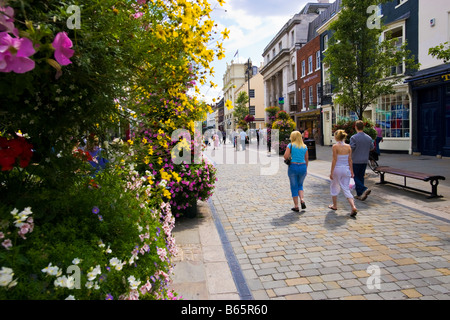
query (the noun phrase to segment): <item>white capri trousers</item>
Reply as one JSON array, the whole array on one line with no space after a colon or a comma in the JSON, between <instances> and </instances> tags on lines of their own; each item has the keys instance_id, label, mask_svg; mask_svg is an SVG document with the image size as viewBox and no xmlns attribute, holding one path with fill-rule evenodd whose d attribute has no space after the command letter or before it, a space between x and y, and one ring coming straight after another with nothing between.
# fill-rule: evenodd
<instances>
[{"instance_id":1,"label":"white capri trousers","mask_svg":"<svg viewBox=\"0 0 450 320\"><path fill-rule=\"evenodd\" d=\"M338 196L342 188L344 194L347 199L354 199L354 198L350 190L349 183L350 185L351 174L350 170L348 166L343 166L341 167L335 167L335 169L333 173L333 180L331 180L330 190L331 196Z\"/></svg>"}]
</instances>

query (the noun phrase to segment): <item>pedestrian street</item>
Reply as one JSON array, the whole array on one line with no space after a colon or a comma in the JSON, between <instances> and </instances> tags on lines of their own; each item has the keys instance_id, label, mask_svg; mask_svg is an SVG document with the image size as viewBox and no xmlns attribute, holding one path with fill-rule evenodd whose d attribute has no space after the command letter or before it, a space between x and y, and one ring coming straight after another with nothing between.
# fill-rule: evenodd
<instances>
[{"instance_id":1,"label":"pedestrian street","mask_svg":"<svg viewBox=\"0 0 450 320\"><path fill-rule=\"evenodd\" d=\"M384 189L376 188L365 202L355 200L359 212L356 218L350 218L350 207L341 192L338 198L338 210L334 211L327 208L331 201L328 177L331 163L322 160L310 161L305 185L305 200L307 208L297 213L290 210L293 206L287 174L287 167L280 156L274 153L268 155L267 146L252 141L245 151L236 151L230 143L213 150L210 145L204 153L216 164L218 171L215 192L210 203L220 220L240 267L245 283L239 284L248 288L253 299L368 299L436 299L441 300L450 298L450 220L428 214L418 208L408 207L396 201L391 191L388 198L383 193Z\"/></svg>"}]
</instances>

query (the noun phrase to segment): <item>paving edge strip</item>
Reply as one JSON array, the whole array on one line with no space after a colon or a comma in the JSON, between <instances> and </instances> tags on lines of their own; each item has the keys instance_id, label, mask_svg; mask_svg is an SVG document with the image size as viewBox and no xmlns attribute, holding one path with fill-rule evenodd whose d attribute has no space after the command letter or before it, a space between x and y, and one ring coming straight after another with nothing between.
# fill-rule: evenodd
<instances>
[{"instance_id":1,"label":"paving edge strip","mask_svg":"<svg viewBox=\"0 0 450 320\"><path fill-rule=\"evenodd\" d=\"M238 291L241 300L254 300L250 290L247 284L239 263L235 255L222 224L219 216L211 199L209 199L208 202L213 218L215 225L222 243L223 249L229 265L230 269L232 275Z\"/></svg>"}]
</instances>

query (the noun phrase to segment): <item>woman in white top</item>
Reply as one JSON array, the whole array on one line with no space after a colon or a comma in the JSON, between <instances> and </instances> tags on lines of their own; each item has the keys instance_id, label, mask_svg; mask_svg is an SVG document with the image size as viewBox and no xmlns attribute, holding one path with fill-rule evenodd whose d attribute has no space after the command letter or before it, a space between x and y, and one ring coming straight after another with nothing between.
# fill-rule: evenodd
<instances>
[{"instance_id":1,"label":"woman in white top","mask_svg":"<svg viewBox=\"0 0 450 320\"><path fill-rule=\"evenodd\" d=\"M335 139L337 143L332 147L333 153L333 157L330 176L331 182L330 188L333 204L329 206L329 209L337 210L337 197L342 189L346 198L350 204L352 209L351 216L355 217L358 211L354 203L354 198L350 190L349 183L350 185L350 179L354 177L352 161L352 150L350 146L344 142L347 136L346 132L343 130L339 130L335 132Z\"/></svg>"}]
</instances>

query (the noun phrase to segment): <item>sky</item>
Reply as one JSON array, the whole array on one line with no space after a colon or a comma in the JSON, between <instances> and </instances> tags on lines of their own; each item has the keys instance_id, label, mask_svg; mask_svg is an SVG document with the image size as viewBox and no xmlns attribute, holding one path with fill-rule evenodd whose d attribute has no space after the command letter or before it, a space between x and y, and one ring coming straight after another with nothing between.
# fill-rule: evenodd
<instances>
[{"instance_id":1,"label":"sky","mask_svg":"<svg viewBox=\"0 0 450 320\"><path fill-rule=\"evenodd\" d=\"M211 19L215 21L218 25L218 29L222 31L226 28L230 31L229 38L222 43L225 50L226 57L221 60L216 59L211 65L214 67L215 73L213 78L207 79L217 84L217 88L213 89L208 86L201 88L201 92L206 102L211 104L214 97L218 102L222 96L223 80L223 76L226 70L226 65L231 63L233 59L236 63L239 57L239 62L245 62L250 58L255 66L259 67L263 59L262 55L265 48L273 38L289 20L305 6L309 2L318 2L314 0L225 0L226 3L222 6L218 5L216 0L210 0L211 7L215 8L211 14Z\"/></svg>"}]
</instances>

